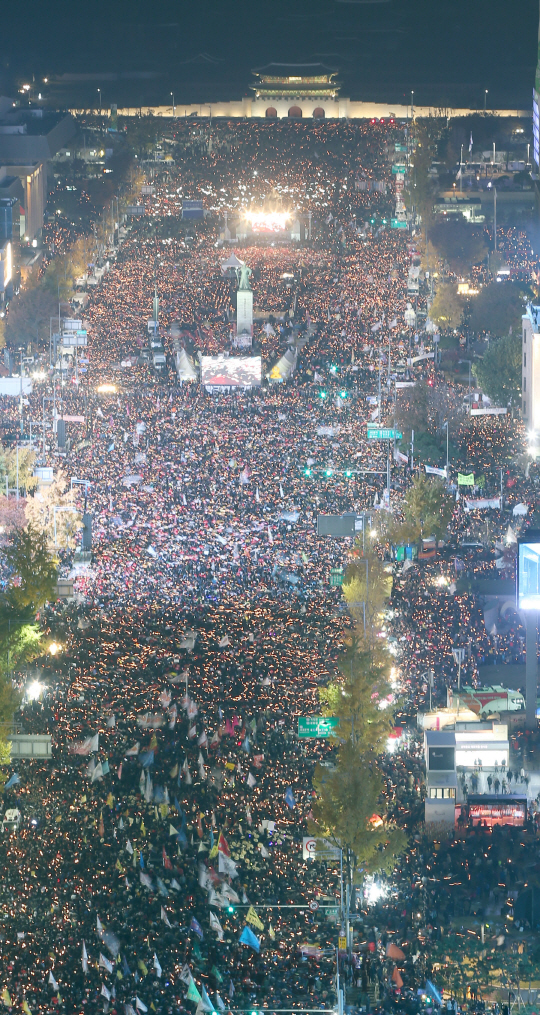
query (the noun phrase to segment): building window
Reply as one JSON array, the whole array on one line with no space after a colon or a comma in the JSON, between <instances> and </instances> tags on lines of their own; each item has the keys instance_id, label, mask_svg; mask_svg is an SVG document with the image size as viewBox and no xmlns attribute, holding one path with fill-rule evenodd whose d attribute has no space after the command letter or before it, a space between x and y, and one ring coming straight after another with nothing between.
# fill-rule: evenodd
<instances>
[{"instance_id":1,"label":"building window","mask_svg":"<svg viewBox=\"0 0 540 1015\"><path fill-rule=\"evenodd\" d=\"M523 379L523 391L526 392L526 376L524 376Z\"/></svg>"},{"instance_id":2,"label":"building window","mask_svg":"<svg viewBox=\"0 0 540 1015\"><path fill-rule=\"evenodd\" d=\"M440 787L431 787L429 791L429 799L455 799L455 788L453 787L448 788Z\"/></svg>"},{"instance_id":3,"label":"building window","mask_svg":"<svg viewBox=\"0 0 540 1015\"><path fill-rule=\"evenodd\" d=\"M523 358L523 363L525 369L526 367L526 354L524 351Z\"/></svg>"}]
</instances>

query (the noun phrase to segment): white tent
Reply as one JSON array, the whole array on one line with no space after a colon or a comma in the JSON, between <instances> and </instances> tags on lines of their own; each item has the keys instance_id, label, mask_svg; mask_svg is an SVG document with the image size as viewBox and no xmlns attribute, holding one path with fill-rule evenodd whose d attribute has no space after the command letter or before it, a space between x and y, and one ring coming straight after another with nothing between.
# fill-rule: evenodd
<instances>
[{"instance_id":1,"label":"white tent","mask_svg":"<svg viewBox=\"0 0 540 1015\"><path fill-rule=\"evenodd\" d=\"M272 369L269 375L270 380L279 381L287 381L292 375L296 366L297 357L297 353L291 349L288 349L278 361Z\"/></svg>"},{"instance_id":2,"label":"white tent","mask_svg":"<svg viewBox=\"0 0 540 1015\"><path fill-rule=\"evenodd\" d=\"M221 270L224 275L243 266L244 262L237 257L234 251L232 251L228 259L221 263Z\"/></svg>"},{"instance_id":3,"label":"white tent","mask_svg":"<svg viewBox=\"0 0 540 1015\"><path fill-rule=\"evenodd\" d=\"M185 349L181 347L176 354L176 368L179 380L184 381L197 381L197 373L192 362Z\"/></svg>"}]
</instances>

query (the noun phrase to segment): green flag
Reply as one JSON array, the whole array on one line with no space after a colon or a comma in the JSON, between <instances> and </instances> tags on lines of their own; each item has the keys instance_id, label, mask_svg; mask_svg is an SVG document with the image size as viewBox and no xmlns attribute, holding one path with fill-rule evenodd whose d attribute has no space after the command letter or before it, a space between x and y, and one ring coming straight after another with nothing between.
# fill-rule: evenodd
<instances>
[{"instance_id":1,"label":"green flag","mask_svg":"<svg viewBox=\"0 0 540 1015\"><path fill-rule=\"evenodd\" d=\"M191 979L188 989L187 993L186 998L198 1004L202 999L200 994L193 979Z\"/></svg>"},{"instance_id":2,"label":"green flag","mask_svg":"<svg viewBox=\"0 0 540 1015\"><path fill-rule=\"evenodd\" d=\"M474 473L464 474L458 473L458 485L467 486L474 486Z\"/></svg>"},{"instance_id":3,"label":"green flag","mask_svg":"<svg viewBox=\"0 0 540 1015\"><path fill-rule=\"evenodd\" d=\"M211 971L211 975L213 975L216 981L216 982L221 983L223 982L223 977L219 970L215 965L213 965Z\"/></svg>"}]
</instances>

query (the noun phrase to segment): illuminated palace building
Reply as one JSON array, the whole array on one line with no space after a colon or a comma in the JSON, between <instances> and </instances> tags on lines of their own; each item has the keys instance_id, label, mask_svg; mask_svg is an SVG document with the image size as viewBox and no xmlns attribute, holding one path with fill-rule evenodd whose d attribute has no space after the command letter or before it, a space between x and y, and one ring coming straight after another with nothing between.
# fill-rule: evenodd
<instances>
[{"instance_id":1,"label":"illuminated palace building","mask_svg":"<svg viewBox=\"0 0 540 1015\"><path fill-rule=\"evenodd\" d=\"M319 63L295 65L271 63L264 67L254 70L255 83L250 86L255 95L252 101L252 115L258 117L275 118L280 117L300 118L309 116L319 119L340 117L339 91L340 83L335 81L338 71Z\"/></svg>"}]
</instances>

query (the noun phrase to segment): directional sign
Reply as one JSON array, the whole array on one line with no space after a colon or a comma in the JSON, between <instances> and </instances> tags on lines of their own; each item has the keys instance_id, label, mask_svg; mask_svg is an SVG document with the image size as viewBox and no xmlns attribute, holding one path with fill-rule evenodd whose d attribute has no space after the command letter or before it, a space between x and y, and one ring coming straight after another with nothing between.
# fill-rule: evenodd
<instances>
[{"instance_id":1,"label":"directional sign","mask_svg":"<svg viewBox=\"0 0 540 1015\"><path fill-rule=\"evenodd\" d=\"M401 431L388 428L367 428L367 438L373 440L387 440L402 439L403 435Z\"/></svg>"},{"instance_id":2,"label":"directional sign","mask_svg":"<svg viewBox=\"0 0 540 1015\"><path fill-rule=\"evenodd\" d=\"M345 951L347 948L347 941L346 937L344 937L340 936L339 938L338 936L338 950L341 951Z\"/></svg>"},{"instance_id":3,"label":"directional sign","mask_svg":"<svg viewBox=\"0 0 540 1015\"><path fill-rule=\"evenodd\" d=\"M334 859L338 858L341 850L325 840L319 840L313 837L305 837L303 839L303 859ZM322 844L317 848L318 841Z\"/></svg>"},{"instance_id":4,"label":"directional sign","mask_svg":"<svg viewBox=\"0 0 540 1015\"><path fill-rule=\"evenodd\" d=\"M299 717L298 722L298 736L302 738L326 738L330 736L332 731L339 725L339 719L335 717Z\"/></svg>"},{"instance_id":5,"label":"directional sign","mask_svg":"<svg viewBox=\"0 0 540 1015\"><path fill-rule=\"evenodd\" d=\"M407 229L409 224L405 221L395 218L391 218L391 228Z\"/></svg>"},{"instance_id":6,"label":"directional sign","mask_svg":"<svg viewBox=\"0 0 540 1015\"><path fill-rule=\"evenodd\" d=\"M407 145L402 143L395 143L395 152L407 152Z\"/></svg>"},{"instance_id":7,"label":"directional sign","mask_svg":"<svg viewBox=\"0 0 540 1015\"><path fill-rule=\"evenodd\" d=\"M407 166L404 164L394 164L392 167L392 173L395 174L405 174L407 170Z\"/></svg>"}]
</instances>

